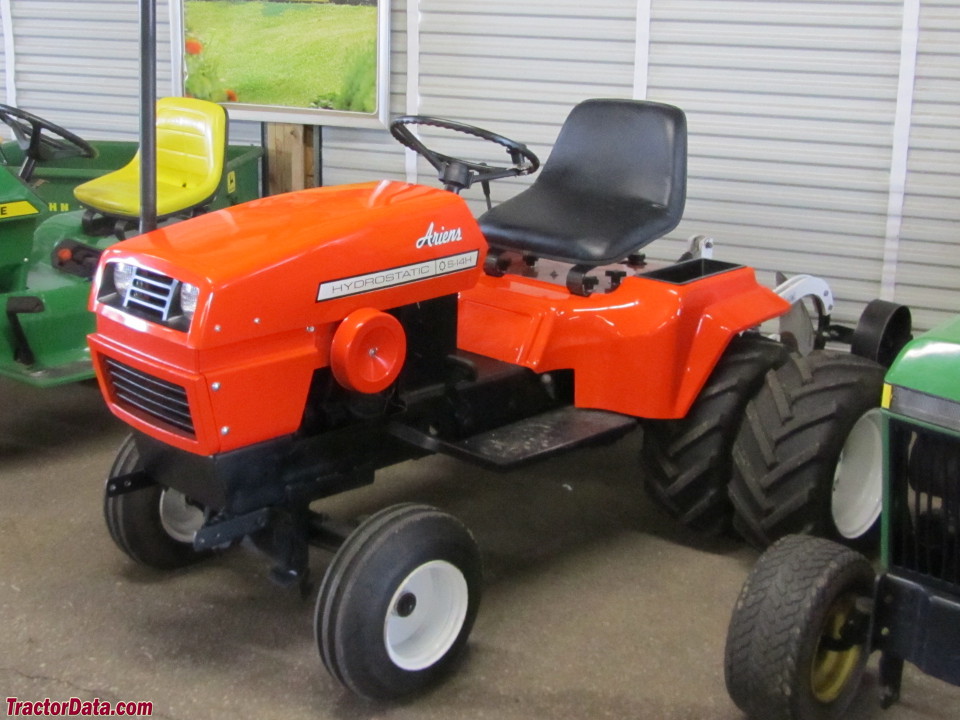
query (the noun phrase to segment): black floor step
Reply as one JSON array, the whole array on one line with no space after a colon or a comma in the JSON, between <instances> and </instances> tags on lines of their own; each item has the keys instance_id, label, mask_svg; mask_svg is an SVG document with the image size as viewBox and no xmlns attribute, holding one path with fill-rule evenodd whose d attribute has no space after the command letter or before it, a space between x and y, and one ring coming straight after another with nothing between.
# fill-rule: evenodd
<instances>
[{"instance_id":1,"label":"black floor step","mask_svg":"<svg viewBox=\"0 0 960 720\"><path fill-rule=\"evenodd\" d=\"M414 428L398 423L391 424L390 431L395 437L432 452L447 454L490 468L500 470L512 469L540 459L593 442L615 440L635 427L638 422L635 418L605 411L563 407L455 442L445 441Z\"/></svg>"}]
</instances>

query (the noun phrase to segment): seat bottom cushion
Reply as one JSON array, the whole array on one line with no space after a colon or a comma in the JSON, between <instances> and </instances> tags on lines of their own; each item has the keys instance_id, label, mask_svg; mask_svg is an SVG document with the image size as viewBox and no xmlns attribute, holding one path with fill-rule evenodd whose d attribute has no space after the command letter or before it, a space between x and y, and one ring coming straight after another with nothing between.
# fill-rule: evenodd
<instances>
[{"instance_id":1,"label":"seat bottom cushion","mask_svg":"<svg viewBox=\"0 0 960 720\"><path fill-rule=\"evenodd\" d=\"M489 244L498 249L518 251L540 257L578 264L597 265L621 260L670 230L676 224L663 207L633 198L619 198L579 193L575 195L552 183L544 183L542 179L512 199L481 215L479 222Z\"/></svg>"}]
</instances>

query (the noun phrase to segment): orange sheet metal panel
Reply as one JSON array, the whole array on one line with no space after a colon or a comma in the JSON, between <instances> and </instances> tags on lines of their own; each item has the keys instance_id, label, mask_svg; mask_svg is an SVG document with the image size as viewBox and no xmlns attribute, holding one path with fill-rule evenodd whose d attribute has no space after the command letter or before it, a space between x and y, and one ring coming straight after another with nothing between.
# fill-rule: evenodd
<instances>
[{"instance_id":1,"label":"orange sheet metal panel","mask_svg":"<svg viewBox=\"0 0 960 720\"><path fill-rule=\"evenodd\" d=\"M226 451L294 432L300 424L313 371L329 364L331 340L339 322L358 308L389 309L456 292L475 284L487 245L464 200L451 193L422 186L383 182L309 190L253 201L148 233L111 247L104 254L99 273L107 262L127 261L200 288L196 312L187 332L174 329L92 299L91 306L98 316L96 332L89 339L110 409L131 425L182 449L201 454ZM106 381L103 362L108 356L186 390L194 417L195 437L159 422L117 397Z\"/></svg>"},{"instance_id":2,"label":"orange sheet metal panel","mask_svg":"<svg viewBox=\"0 0 960 720\"><path fill-rule=\"evenodd\" d=\"M186 341L193 347L212 348L277 332L340 321L354 310L364 307L387 309L453 293L473 285L480 272L487 245L465 202L453 193L424 186L385 182L312 189L256 200L163 228L106 249L102 262L127 260L200 287L197 311Z\"/></svg>"},{"instance_id":3,"label":"orange sheet metal panel","mask_svg":"<svg viewBox=\"0 0 960 720\"><path fill-rule=\"evenodd\" d=\"M199 372L160 362L155 355L147 356L131 348L113 343L107 335L98 333L89 338L95 368L102 390L111 410L128 424L169 444L196 454L209 455L242 447L296 431L302 419L306 397L318 355L313 341L303 342L291 337L282 342L272 341L236 354L234 361ZM175 385L184 389L194 429L192 434L166 423L118 396L115 385L108 380L107 358L142 373L152 379Z\"/></svg>"},{"instance_id":4,"label":"orange sheet metal panel","mask_svg":"<svg viewBox=\"0 0 960 720\"><path fill-rule=\"evenodd\" d=\"M626 278L615 292L581 297L536 279L508 275L498 278L483 276L475 287L461 294L458 336L461 349L529 367L539 372L572 368L575 374L575 402L578 407L605 409L644 418L677 418L685 415L732 336L785 312L789 305L773 292L757 283L752 269L741 267L691 282L678 284L639 277Z\"/></svg>"}]
</instances>

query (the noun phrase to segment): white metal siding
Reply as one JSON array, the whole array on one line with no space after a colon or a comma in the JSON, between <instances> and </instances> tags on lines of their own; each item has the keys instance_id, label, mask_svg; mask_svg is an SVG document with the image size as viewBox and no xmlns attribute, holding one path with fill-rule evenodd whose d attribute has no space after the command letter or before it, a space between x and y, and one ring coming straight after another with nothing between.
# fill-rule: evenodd
<instances>
[{"instance_id":1,"label":"white metal siding","mask_svg":"<svg viewBox=\"0 0 960 720\"><path fill-rule=\"evenodd\" d=\"M139 73L139 42L138 3L130 0L11 0L16 56L17 103L21 107L61 125L86 138L136 139L137 128ZM158 58L169 58L168 1L158 0ZM168 93L170 88L169 62L161 62L157 81L160 93Z\"/></svg>"},{"instance_id":2,"label":"white metal siding","mask_svg":"<svg viewBox=\"0 0 960 720\"><path fill-rule=\"evenodd\" d=\"M11 31L10 23L8 18L9 6L9 0L0 0L0 103L7 104L12 104L12 98L8 97L8 84L13 79L7 75L8 64L7 61L7 55L12 49L5 36ZM11 134L8 129L0 126L0 138L9 138Z\"/></svg>"},{"instance_id":3,"label":"white metal siding","mask_svg":"<svg viewBox=\"0 0 960 720\"><path fill-rule=\"evenodd\" d=\"M718 239L717 255L758 267L769 282L773 270L811 273L827 277L838 296L840 319L852 320L866 301L879 295L884 245L894 118L896 110L901 32L902 3L895 0L873 0L866 2L657 0L653 2L648 97L681 105L688 114L690 137L688 203L684 219L674 237L706 232Z\"/></svg>"},{"instance_id":4,"label":"white metal siding","mask_svg":"<svg viewBox=\"0 0 960 720\"><path fill-rule=\"evenodd\" d=\"M917 325L927 328L960 312L960 168L960 8L956 2L928 2L921 6L913 116L903 221L901 231L896 280L897 298L910 305Z\"/></svg>"},{"instance_id":5,"label":"white metal siding","mask_svg":"<svg viewBox=\"0 0 960 720\"><path fill-rule=\"evenodd\" d=\"M589 5L571 0L530 0L520 3L497 0L410 0L405 4L417 9L418 46L416 87L419 97L407 98L407 9L400 0L394 0L392 16L392 52L391 115L413 112L441 116L484 127L527 143L545 159L568 109L584 98L600 96L629 97L633 87L634 73L636 0L610 0ZM324 182L352 182L379 176L404 178L403 153L387 132L331 129L324 130ZM500 164L508 159L499 147L423 130L425 140L441 143L441 151ZM494 198L499 201L516 193L529 179L494 183ZM421 160L418 173L422 182L432 182L433 170ZM477 210L482 209L479 188L467 193Z\"/></svg>"},{"instance_id":6,"label":"white metal siding","mask_svg":"<svg viewBox=\"0 0 960 720\"><path fill-rule=\"evenodd\" d=\"M531 142L552 142L557 127L572 105L588 97L631 95L633 80L636 0L611 0L593 3L571 0L527 0L521 3L504 0L421 0L422 19L421 30L420 88L423 112L447 114L481 124L505 125L505 132L524 133Z\"/></svg>"}]
</instances>

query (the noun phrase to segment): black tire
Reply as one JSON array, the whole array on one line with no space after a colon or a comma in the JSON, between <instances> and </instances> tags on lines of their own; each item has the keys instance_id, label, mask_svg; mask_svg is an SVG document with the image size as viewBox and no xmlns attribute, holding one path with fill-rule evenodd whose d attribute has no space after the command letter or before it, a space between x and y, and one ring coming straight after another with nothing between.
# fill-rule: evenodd
<instances>
[{"instance_id":1,"label":"black tire","mask_svg":"<svg viewBox=\"0 0 960 720\"><path fill-rule=\"evenodd\" d=\"M751 720L834 720L841 717L857 691L869 654L865 630L863 643L846 649L825 647L824 639L839 640L841 627L853 616L857 597L873 598L874 572L868 560L855 551L823 538L793 535L779 540L761 556L746 580L731 617L725 648L725 678L729 696Z\"/></svg>"},{"instance_id":2,"label":"black tire","mask_svg":"<svg viewBox=\"0 0 960 720\"><path fill-rule=\"evenodd\" d=\"M734 527L749 542L761 549L789 533L815 534L869 550L876 542L878 523L876 519L857 530L840 531L834 519L832 505L834 482L846 441L859 420L869 413L874 417L881 400L884 368L875 362L854 355L822 350L803 356L793 355L788 363L766 377L763 387L748 405L733 448L733 474L729 488L735 510ZM879 513L881 477L878 472L870 475L875 497L871 506ZM875 456L883 452L877 439Z\"/></svg>"},{"instance_id":3,"label":"black tire","mask_svg":"<svg viewBox=\"0 0 960 720\"><path fill-rule=\"evenodd\" d=\"M180 493L158 485L152 485L142 489L112 497L104 494L104 515L111 538L119 548L137 563L158 569L169 570L186 566L209 555L209 551L197 552L187 539L182 521L174 524L168 514L173 506L187 513L188 526L192 515L203 511L191 505ZM123 442L111 468L108 480L140 469L140 456L132 436L128 436ZM163 516L163 507L168 508L167 516Z\"/></svg>"},{"instance_id":4,"label":"black tire","mask_svg":"<svg viewBox=\"0 0 960 720\"><path fill-rule=\"evenodd\" d=\"M482 569L479 551L471 534L456 518L425 505L402 504L386 508L365 520L347 539L335 555L321 582L315 613L315 637L322 660L332 676L357 695L372 699L385 700L412 694L430 686L448 672L464 648L476 616L482 587ZM410 636L402 642L395 633Z\"/></svg>"},{"instance_id":5,"label":"black tire","mask_svg":"<svg viewBox=\"0 0 960 720\"><path fill-rule=\"evenodd\" d=\"M641 459L645 486L650 496L672 516L689 528L717 535L729 528L733 512L727 489L732 473L731 449L746 405L761 387L766 373L788 361L789 353L783 344L758 335L744 335L733 339L686 416L682 419L653 422L646 424Z\"/></svg>"}]
</instances>

